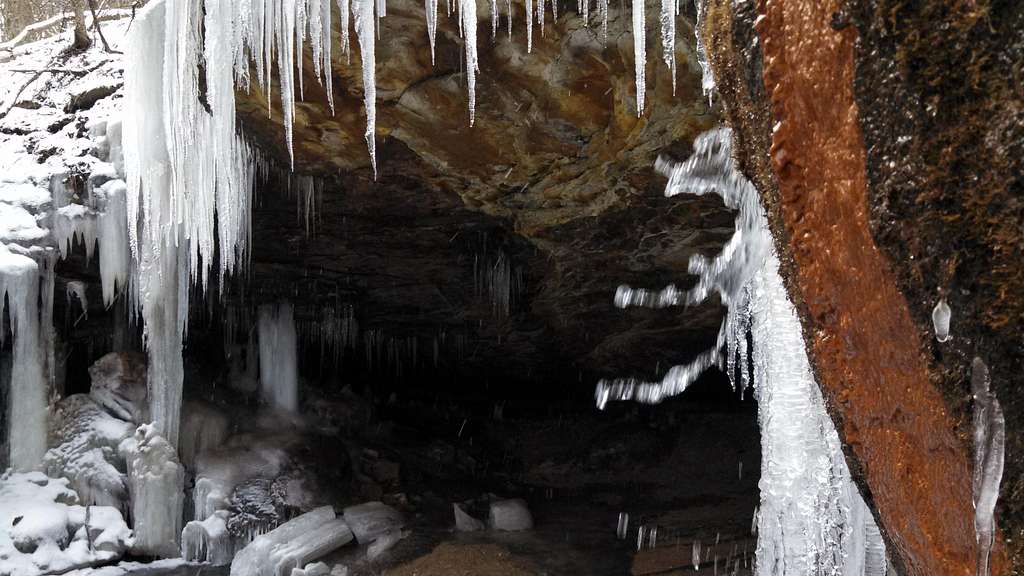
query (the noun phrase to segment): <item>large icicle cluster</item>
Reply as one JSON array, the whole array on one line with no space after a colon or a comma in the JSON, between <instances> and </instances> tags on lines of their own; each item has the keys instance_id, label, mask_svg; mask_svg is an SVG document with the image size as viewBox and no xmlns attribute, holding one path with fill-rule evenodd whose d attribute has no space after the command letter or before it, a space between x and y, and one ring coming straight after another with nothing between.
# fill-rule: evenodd
<instances>
[{"instance_id":1,"label":"large icicle cluster","mask_svg":"<svg viewBox=\"0 0 1024 576\"><path fill-rule=\"evenodd\" d=\"M165 103L164 118L172 144L169 151L173 160L184 156L191 141L183 136L182 128L210 122L212 141L221 145L209 160L225 167L237 153L233 132L234 86L250 87L250 60L255 63L256 80L265 94L271 94L273 68L277 64L279 89L288 150L294 165L293 128L296 98L304 93L302 70L304 45L309 41L315 73L326 90L329 106L334 109L332 61L332 0L242 0L238 2L207 2L203 0L166 0L168 29L173 32L162 36L166 46L164 70L173 69L177 74L165 77L168 86L161 96ZM375 136L376 116L376 44L380 36L380 18L386 16L386 3L381 0L336 0L339 13L342 51L349 60L349 28L352 21L360 48L366 120L365 136L373 169L376 174ZM475 1L456 0L458 31L463 38L470 126L474 124L476 107L476 76L479 70L477 39L478 15ZM634 0L632 4L637 112L641 116L645 105L647 50L645 0ZM671 72L675 92L675 21L679 12L678 0L660 0L660 27L663 59ZM543 35L547 2L525 0L527 52L533 51L533 20L537 20ZM437 33L437 0L424 0L424 15L433 63ZM208 114L202 115L204 106L194 97L200 85L198 61L205 62ZM607 38L609 1L597 0L602 42ZM577 0L577 12L589 26L590 0ZM498 17L497 1L491 0L492 38L496 36ZM507 0L506 14L510 38L513 4ZM172 177L174 187L189 177L177 172ZM204 254L206 246L200 243L192 248L194 254ZM550 3L554 19L558 19L557 2ZM228 269L232 263L230 255L226 260ZM215 201L213 197L204 196L204 201ZM178 113L173 119L166 112ZM226 171L222 178L232 178Z\"/></svg>"},{"instance_id":2,"label":"large icicle cluster","mask_svg":"<svg viewBox=\"0 0 1024 576\"><path fill-rule=\"evenodd\" d=\"M144 318L146 344L150 354L151 412L164 437L175 447L177 443L182 377L182 335L186 329L190 281L206 286L214 262L218 262L221 280L233 270L246 252L254 165L250 150L236 134L234 100L234 63L237 58L235 38L242 26L236 3L211 3L203 17L203 5L197 1L150 2L138 16L129 34L125 78L126 103L123 138L127 190L126 207L133 266L137 272L135 300ZM199 100L199 60L206 62L206 108ZM205 29L206 43L200 43L199 30Z\"/></svg>"},{"instance_id":3,"label":"large icicle cluster","mask_svg":"<svg viewBox=\"0 0 1024 576\"><path fill-rule=\"evenodd\" d=\"M640 305L655 307L703 302L713 289L729 308L715 347L699 355L691 364L674 367L661 382L642 382L630 379L600 382L595 393L600 407L610 400L631 399L652 404L683 391L707 368L718 363L732 379L739 372L741 389L752 388L758 401L762 443L761 502L756 520L758 529L757 572L759 576L803 575L808 574L885 575L884 548L879 531L851 479L838 436L810 370L799 319L783 285L776 256L756 190L736 169L731 158L730 131L716 128L698 137L689 161L675 166L661 160L657 166L669 176L666 195L717 193L729 208L738 210L735 233L718 256L710 260L697 255L690 260L690 272L700 276L696 287L681 295L673 286L659 293L620 288L615 300L619 306ZM752 336L753 347L748 346L747 334Z\"/></svg>"}]
</instances>

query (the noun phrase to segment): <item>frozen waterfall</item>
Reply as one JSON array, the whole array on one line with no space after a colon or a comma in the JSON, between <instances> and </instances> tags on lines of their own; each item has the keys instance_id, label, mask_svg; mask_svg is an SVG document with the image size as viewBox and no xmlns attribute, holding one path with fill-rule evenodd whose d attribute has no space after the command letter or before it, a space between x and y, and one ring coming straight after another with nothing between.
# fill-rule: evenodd
<instances>
[{"instance_id":1,"label":"frozen waterfall","mask_svg":"<svg viewBox=\"0 0 1024 576\"><path fill-rule=\"evenodd\" d=\"M259 336L260 389L262 400L267 404L275 408L295 412L298 408L298 378L297 357L298 351L297 336L292 307L288 302L277 305L262 305L259 310L258 330Z\"/></svg>"},{"instance_id":2,"label":"frozen waterfall","mask_svg":"<svg viewBox=\"0 0 1024 576\"><path fill-rule=\"evenodd\" d=\"M41 344L41 323L39 305L40 269L36 261L27 256L13 253L0 242L0 310L3 306L2 299L6 295L13 339L13 354L8 403L6 418L9 438L18 440L10 442L9 464L15 471L30 471L40 466L47 444L47 383L45 365L46 361ZM4 336L0 332L0 342Z\"/></svg>"},{"instance_id":3,"label":"frozen waterfall","mask_svg":"<svg viewBox=\"0 0 1024 576\"><path fill-rule=\"evenodd\" d=\"M732 164L730 130L719 128L700 135L695 142L693 156L678 166L659 160L658 167L670 177L665 195L717 193L728 207L738 210L735 233L718 256L710 260L698 255L691 258L689 270L700 277L696 287L683 294L672 287L657 293L621 287L615 299L618 306L641 305L657 308L675 304L702 303L714 289L729 308L716 347L698 356L691 364L672 368L661 382L645 382L629 379L600 382L595 393L600 407L610 400L634 400L652 404L684 391L706 368L718 364L734 379L739 367L741 389L752 388L758 402L762 444L761 502L756 520L759 535L756 573L760 576L823 574L863 575L886 573L876 571L885 549L878 528L851 479L837 433L811 372L799 320L783 284L764 213L755 189ZM752 346L748 346L747 334L752 336Z\"/></svg>"}]
</instances>

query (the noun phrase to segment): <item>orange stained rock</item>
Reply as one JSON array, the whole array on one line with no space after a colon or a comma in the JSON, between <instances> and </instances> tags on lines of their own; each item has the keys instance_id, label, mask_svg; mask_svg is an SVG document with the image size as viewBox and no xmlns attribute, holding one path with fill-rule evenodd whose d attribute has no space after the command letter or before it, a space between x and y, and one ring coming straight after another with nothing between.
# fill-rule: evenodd
<instances>
[{"instance_id":1,"label":"orange stained rock","mask_svg":"<svg viewBox=\"0 0 1024 576\"><path fill-rule=\"evenodd\" d=\"M899 292L889 263L878 250L869 231L865 153L853 91L855 29L851 26L837 32L831 24L840 0L761 0L756 28L764 51L764 82L770 96L774 127L771 155L779 186L782 220L788 236L780 250L792 256L795 267L791 285L800 309L816 375L841 434L851 451L877 508L893 558L906 576L969 576L975 573L976 555L968 448L958 440L940 393L930 382L922 335L912 322L904 296ZM1003 572L1006 564L997 551L993 560L993 575Z\"/></svg>"}]
</instances>

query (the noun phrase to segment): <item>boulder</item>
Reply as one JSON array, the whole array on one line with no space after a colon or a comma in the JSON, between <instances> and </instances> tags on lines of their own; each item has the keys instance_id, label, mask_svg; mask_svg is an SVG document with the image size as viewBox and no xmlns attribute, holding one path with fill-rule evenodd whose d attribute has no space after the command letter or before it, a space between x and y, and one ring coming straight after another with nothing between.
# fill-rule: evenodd
<instances>
[{"instance_id":1,"label":"boulder","mask_svg":"<svg viewBox=\"0 0 1024 576\"><path fill-rule=\"evenodd\" d=\"M518 531L529 530L533 528L533 519L525 501L521 499L508 499L491 502L488 523L491 529L502 531Z\"/></svg>"},{"instance_id":2,"label":"boulder","mask_svg":"<svg viewBox=\"0 0 1024 576\"><path fill-rule=\"evenodd\" d=\"M116 352L105 355L95 362L88 370L92 381L89 394L97 403L115 417L138 424L146 423L149 419L146 357L140 354L125 352Z\"/></svg>"}]
</instances>

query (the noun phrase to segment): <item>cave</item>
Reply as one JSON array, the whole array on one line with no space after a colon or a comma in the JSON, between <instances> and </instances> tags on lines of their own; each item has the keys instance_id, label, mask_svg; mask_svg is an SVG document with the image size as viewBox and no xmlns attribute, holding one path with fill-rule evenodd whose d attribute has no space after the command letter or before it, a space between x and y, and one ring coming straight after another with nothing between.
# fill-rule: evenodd
<instances>
[{"instance_id":1,"label":"cave","mask_svg":"<svg viewBox=\"0 0 1024 576\"><path fill-rule=\"evenodd\" d=\"M1016 384L1022 383L1023 136L1024 9L1006 3L772 0L456 2L364 0L162 0L23 7L0 4L0 182L0 576L337 576L682 575L1001 576L1024 567Z\"/></svg>"}]
</instances>

